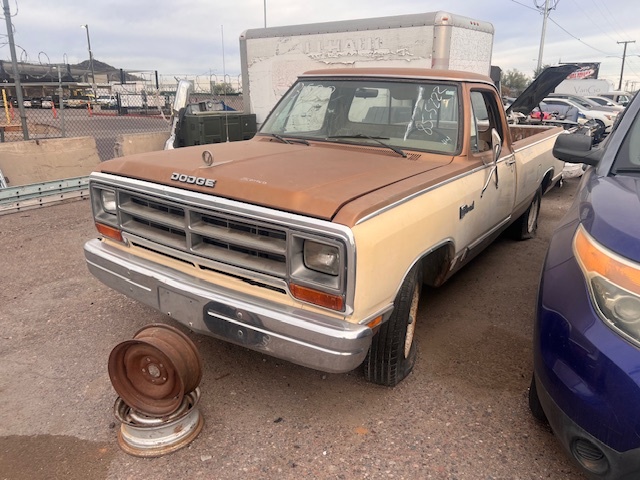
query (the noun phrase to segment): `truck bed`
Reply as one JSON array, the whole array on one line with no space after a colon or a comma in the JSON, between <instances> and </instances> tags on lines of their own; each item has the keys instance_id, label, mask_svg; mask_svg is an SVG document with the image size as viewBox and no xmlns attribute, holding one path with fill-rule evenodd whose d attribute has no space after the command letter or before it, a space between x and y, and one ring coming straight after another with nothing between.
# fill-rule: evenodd
<instances>
[{"instance_id":1,"label":"truck bed","mask_svg":"<svg viewBox=\"0 0 640 480\"><path fill-rule=\"evenodd\" d=\"M550 135L562 130L561 127L542 125L510 125L509 128L514 146L516 150L528 144L546 137L548 135L538 137L534 139L530 137L546 132ZM553 132L550 130L556 130Z\"/></svg>"}]
</instances>

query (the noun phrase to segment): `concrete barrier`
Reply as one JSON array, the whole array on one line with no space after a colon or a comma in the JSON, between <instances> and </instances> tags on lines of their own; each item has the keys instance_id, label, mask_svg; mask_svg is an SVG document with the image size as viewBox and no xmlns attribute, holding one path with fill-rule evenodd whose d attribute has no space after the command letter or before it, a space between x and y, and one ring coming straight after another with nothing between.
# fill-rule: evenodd
<instances>
[{"instance_id":1,"label":"concrete barrier","mask_svg":"<svg viewBox=\"0 0 640 480\"><path fill-rule=\"evenodd\" d=\"M8 187L46 182L63 179L86 176L93 171L100 161L94 137L79 137L77 138L67 138L45 139L0 143L0 169Z\"/></svg>"},{"instance_id":2,"label":"concrete barrier","mask_svg":"<svg viewBox=\"0 0 640 480\"><path fill-rule=\"evenodd\" d=\"M121 157L134 154L163 150L170 133L168 132L129 134L118 135L114 148L114 157Z\"/></svg>"}]
</instances>

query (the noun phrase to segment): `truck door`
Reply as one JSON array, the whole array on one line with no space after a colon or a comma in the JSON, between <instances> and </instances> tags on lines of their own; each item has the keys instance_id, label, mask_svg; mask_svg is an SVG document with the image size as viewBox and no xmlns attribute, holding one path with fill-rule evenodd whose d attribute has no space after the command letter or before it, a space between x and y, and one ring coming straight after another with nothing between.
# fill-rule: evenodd
<instances>
[{"instance_id":1,"label":"truck door","mask_svg":"<svg viewBox=\"0 0 640 480\"><path fill-rule=\"evenodd\" d=\"M515 201L516 173L514 157L507 140L504 123L495 93L489 88L476 87L470 90L471 104L470 138L469 159L478 165L471 175L470 181L473 191L472 195L473 215L474 219L467 225L470 229L469 246L473 247L508 222L513 210ZM502 142L501 152L495 164L492 147L492 132L495 128Z\"/></svg>"}]
</instances>

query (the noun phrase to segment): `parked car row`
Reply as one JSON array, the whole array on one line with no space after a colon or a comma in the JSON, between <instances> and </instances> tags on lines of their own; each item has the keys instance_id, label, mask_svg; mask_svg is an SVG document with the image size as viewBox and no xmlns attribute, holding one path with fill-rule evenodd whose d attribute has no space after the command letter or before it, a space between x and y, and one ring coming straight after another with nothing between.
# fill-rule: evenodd
<instances>
[{"instance_id":1,"label":"parked car row","mask_svg":"<svg viewBox=\"0 0 640 480\"><path fill-rule=\"evenodd\" d=\"M86 109L88 105L95 106L99 106L103 109L115 109L120 105L119 100L120 95L116 94L108 94L104 95L99 95L97 98L92 95L84 95L68 97L63 97L63 104L64 108L82 108ZM60 103L58 95L53 96L35 97L23 97L23 106L26 108L40 108L45 109L60 108ZM125 95L122 101L122 106L137 106L141 107L146 104L146 100L141 95L133 94ZM11 102L14 108L17 108L18 102L16 98L12 98ZM138 105L130 105L134 96L138 101ZM164 102L164 97L159 98Z\"/></svg>"},{"instance_id":2,"label":"parked car row","mask_svg":"<svg viewBox=\"0 0 640 480\"><path fill-rule=\"evenodd\" d=\"M613 92L602 93L601 96L619 104L623 106L628 105L631 101L634 96L625 91L611 91Z\"/></svg>"},{"instance_id":3,"label":"parked car row","mask_svg":"<svg viewBox=\"0 0 640 480\"><path fill-rule=\"evenodd\" d=\"M542 270L534 327L534 370L529 393L529 404L534 417L549 424L567 453L591 479L622 480L640 479L640 312L640 99L635 98L619 115L609 136L597 148L583 135L560 135L556 141L553 154L562 161L590 165L584 174L572 205L553 234ZM583 113L593 115L593 110L581 106ZM548 98L556 101L574 101L553 96Z\"/></svg>"},{"instance_id":4,"label":"parked car row","mask_svg":"<svg viewBox=\"0 0 640 480\"><path fill-rule=\"evenodd\" d=\"M23 97L23 106L26 108L41 108L45 109L58 108L60 107L59 100L58 96L46 96L42 97ZM18 105L17 99L12 99L12 104L14 108ZM63 101L66 107L66 99L64 97Z\"/></svg>"},{"instance_id":5,"label":"parked car row","mask_svg":"<svg viewBox=\"0 0 640 480\"><path fill-rule=\"evenodd\" d=\"M551 110L558 107L570 108L574 108L577 113L577 121L582 124L589 120L594 120L599 126L599 134L597 140L600 140L605 135L609 134L617 117L618 111L613 110L612 107L600 106L599 107L591 105L585 98L566 95L561 96L556 94L552 94L543 100L544 105Z\"/></svg>"},{"instance_id":6,"label":"parked car row","mask_svg":"<svg viewBox=\"0 0 640 480\"><path fill-rule=\"evenodd\" d=\"M117 99L116 95L102 95L97 97L97 99L89 95L82 95L84 96L63 97L63 106L66 108L87 108L87 104L95 105L99 105L103 108L113 108L117 107ZM23 97L23 106L26 108L41 108L45 109L60 108L59 96L32 97ZM14 108L19 104L15 98L11 100Z\"/></svg>"}]
</instances>

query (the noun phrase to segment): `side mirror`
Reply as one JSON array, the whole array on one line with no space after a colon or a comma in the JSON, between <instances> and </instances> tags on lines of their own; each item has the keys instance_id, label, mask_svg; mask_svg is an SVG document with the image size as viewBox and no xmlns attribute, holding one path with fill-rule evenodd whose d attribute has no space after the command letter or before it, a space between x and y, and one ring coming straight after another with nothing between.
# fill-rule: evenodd
<instances>
[{"instance_id":1,"label":"side mirror","mask_svg":"<svg viewBox=\"0 0 640 480\"><path fill-rule=\"evenodd\" d=\"M172 115L177 115L181 108L186 107L189 101L189 97L192 91L192 82L185 80L180 80L177 87L172 108Z\"/></svg>"},{"instance_id":2,"label":"side mirror","mask_svg":"<svg viewBox=\"0 0 640 480\"><path fill-rule=\"evenodd\" d=\"M481 198L483 197L484 193L488 187L490 181L495 173L495 187L497 190L499 181L498 176L498 166L497 162L500 156L502 149L502 140L500 136L494 127L491 132L491 138L493 158L493 166L492 166L484 186L481 192Z\"/></svg>"},{"instance_id":3,"label":"side mirror","mask_svg":"<svg viewBox=\"0 0 640 480\"><path fill-rule=\"evenodd\" d=\"M603 155L603 148L592 149L592 144L593 140L591 136L576 133L572 134L562 134L557 137L553 149L553 156L563 161L571 163L582 163L593 166L597 166Z\"/></svg>"},{"instance_id":4,"label":"side mirror","mask_svg":"<svg viewBox=\"0 0 640 480\"><path fill-rule=\"evenodd\" d=\"M502 140L499 134L494 127L491 132L491 136L493 156L493 162L496 163L499 158L502 150Z\"/></svg>"},{"instance_id":5,"label":"side mirror","mask_svg":"<svg viewBox=\"0 0 640 480\"><path fill-rule=\"evenodd\" d=\"M172 107L172 112L170 136L165 143L164 150L174 149L175 145L177 125L178 124L180 111L187 106L192 89L192 82L185 80L179 80Z\"/></svg>"}]
</instances>

